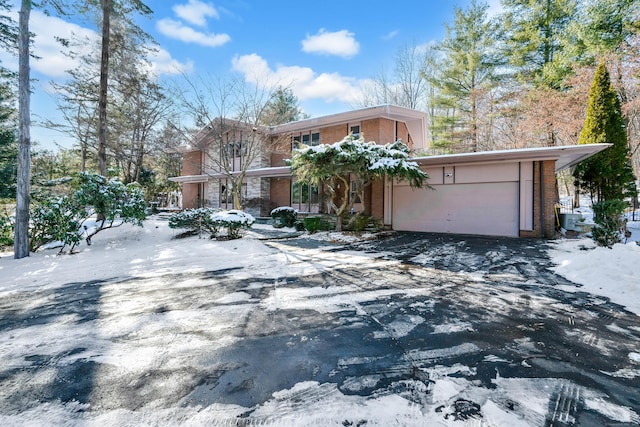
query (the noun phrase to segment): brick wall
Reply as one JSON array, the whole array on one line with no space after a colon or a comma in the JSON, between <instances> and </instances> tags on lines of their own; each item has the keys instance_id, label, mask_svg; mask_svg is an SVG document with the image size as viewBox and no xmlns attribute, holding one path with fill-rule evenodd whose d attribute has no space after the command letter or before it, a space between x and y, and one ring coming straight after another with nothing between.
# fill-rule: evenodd
<instances>
[{"instance_id":1,"label":"brick wall","mask_svg":"<svg viewBox=\"0 0 640 427\"><path fill-rule=\"evenodd\" d=\"M374 119L361 122L361 133L366 141L374 141L380 144L380 125L381 119Z\"/></svg>"},{"instance_id":2,"label":"brick wall","mask_svg":"<svg viewBox=\"0 0 640 427\"><path fill-rule=\"evenodd\" d=\"M375 218L383 219L384 215L384 179L378 179L373 182L370 187L370 196L368 193L370 204L370 210L369 215Z\"/></svg>"},{"instance_id":3,"label":"brick wall","mask_svg":"<svg viewBox=\"0 0 640 427\"><path fill-rule=\"evenodd\" d=\"M199 189L201 184L195 183L182 183L182 209L191 209L199 207Z\"/></svg>"},{"instance_id":4,"label":"brick wall","mask_svg":"<svg viewBox=\"0 0 640 427\"><path fill-rule=\"evenodd\" d=\"M520 230L519 235L523 237L539 238L543 237L548 238L554 238L556 234L556 221L554 209L555 205L559 200L558 190L556 185L555 164L554 160L533 162L533 173L534 177L533 184L534 188L533 201L533 230L530 231Z\"/></svg>"},{"instance_id":5,"label":"brick wall","mask_svg":"<svg viewBox=\"0 0 640 427\"><path fill-rule=\"evenodd\" d=\"M412 149L413 149L413 141L410 139L408 130L405 124L401 122L397 122L397 139L402 140L402 142L406 144Z\"/></svg>"},{"instance_id":6,"label":"brick wall","mask_svg":"<svg viewBox=\"0 0 640 427\"><path fill-rule=\"evenodd\" d=\"M323 144L332 144L336 142L340 141L348 135L347 123L344 124L327 127L320 129L320 142Z\"/></svg>"},{"instance_id":7,"label":"brick wall","mask_svg":"<svg viewBox=\"0 0 640 427\"><path fill-rule=\"evenodd\" d=\"M269 211L274 208L280 206L291 206L291 179L287 178L270 178L270 199L271 203L269 209Z\"/></svg>"},{"instance_id":8,"label":"brick wall","mask_svg":"<svg viewBox=\"0 0 640 427\"><path fill-rule=\"evenodd\" d=\"M183 154L182 171L182 175L198 175L202 173L202 158L201 151L191 151Z\"/></svg>"}]
</instances>

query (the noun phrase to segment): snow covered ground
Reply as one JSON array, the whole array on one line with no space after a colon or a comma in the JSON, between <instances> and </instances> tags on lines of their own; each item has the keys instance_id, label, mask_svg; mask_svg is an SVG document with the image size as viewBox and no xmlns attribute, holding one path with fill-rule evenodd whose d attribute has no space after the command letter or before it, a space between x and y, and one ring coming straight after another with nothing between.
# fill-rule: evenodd
<instances>
[{"instance_id":1,"label":"snow covered ground","mask_svg":"<svg viewBox=\"0 0 640 427\"><path fill-rule=\"evenodd\" d=\"M261 327L259 315L270 316L293 309L298 313L312 312L331 320L359 323L355 316L393 305L396 295L418 295L422 290L388 288L362 289L354 285L322 283L306 288L288 286L283 278L341 276L350 265L375 284L375 272L397 267L400 263L378 253L348 250L335 253L312 247L287 250L277 242L267 245L250 232L244 239L222 242L202 238L173 239L177 232L168 228L166 222L153 216L141 228L128 225L96 235L91 246L81 245L75 255L57 255L55 251L42 251L20 260L13 260L10 253L0 254L0 301L20 301L20 307L0 306L4 321L0 330L0 363L16 382L5 382L0 407L0 425L15 426L70 425L107 426L174 425L341 425L418 426L423 425L524 426L545 425L555 397L561 404L574 402L602 417L629 425L640 423L640 414L627 406L614 403L604 394L559 378L506 378L494 373L493 389L470 379L476 374L474 366L443 363L451 353L472 356L481 350L471 342L448 348L407 351L403 357L431 363L418 373L429 380L397 379L388 382L379 374L348 377L354 367L381 364L384 356L373 357L356 354L341 357L326 377L346 375L341 388L331 381L302 381L284 386L257 403L204 402L214 388L205 377L187 398L171 400L171 395L136 405L106 378L118 378L122 387L134 387L151 395L169 389L176 393L193 382L213 356L230 358L225 373L242 368L231 363L242 355L231 351L231 347L262 352L236 333L240 328ZM632 242L609 249L596 248L588 238L554 241L549 252L557 273L582 286L560 285L563 291L600 295L640 316L640 246ZM9 396L26 391L38 397L41 389L57 385L66 369L88 361L99 368L92 375L95 401L116 403L100 407L82 399L28 399L17 401ZM431 308L417 301L411 310L386 322L379 314L370 318L384 326L371 336L392 336L391 344L426 326L436 338L445 333L473 333L471 323L453 317L435 325L425 325L425 318L415 314ZM507 369L558 369L535 359L514 362L487 354L485 360ZM627 351L629 366L610 375L636 381L640 376L640 347ZM289 348L312 348L308 355L313 359L315 335L301 331L282 344ZM58 303L75 304L69 288L80 295L96 291L90 284L99 284L99 294L79 297L84 302L58 315L55 311ZM336 233L319 233L304 239L349 243L357 238ZM327 369L320 361L309 367L304 360L297 363L314 375ZM202 277L219 278L219 287L200 290ZM573 413L571 409L556 408L566 419L552 418L571 425ZM632 241L640 240L640 223L631 223ZM25 384L17 381L35 367L36 374ZM157 375L170 369L181 370L180 376ZM518 341L519 349L535 346L536 342ZM533 297L532 301L542 307L549 298ZM431 276L436 273L426 269L411 274ZM482 282L481 278L464 274L464 280ZM257 385L242 383L233 392ZM34 320L29 310L42 316ZM133 299L130 286L137 289ZM297 326L306 320L294 319ZM353 309L353 316L342 313Z\"/></svg>"},{"instance_id":2,"label":"snow covered ground","mask_svg":"<svg viewBox=\"0 0 640 427\"><path fill-rule=\"evenodd\" d=\"M637 221L631 221L631 214L627 215L628 220L627 227L632 236L625 243L617 244L611 249L599 247L588 237L577 239L562 239L555 242L554 249L550 251L550 255L556 266L555 271L573 282L583 285L580 290L607 297L640 316L640 246L636 243L640 242L640 213L637 213ZM593 214L586 199L581 202L583 207L576 209L575 213L581 214L585 223L593 224Z\"/></svg>"}]
</instances>

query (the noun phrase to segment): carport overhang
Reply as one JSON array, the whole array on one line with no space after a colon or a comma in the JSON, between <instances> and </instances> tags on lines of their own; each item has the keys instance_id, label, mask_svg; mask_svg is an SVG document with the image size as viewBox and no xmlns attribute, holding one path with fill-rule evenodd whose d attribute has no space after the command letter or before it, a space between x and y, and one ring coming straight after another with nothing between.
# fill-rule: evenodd
<instances>
[{"instance_id":1,"label":"carport overhang","mask_svg":"<svg viewBox=\"0 0 640 427\"><path fill-rule=\"evenodd\" d=\"M207 182L212 179L224 179L230 177L236 177L240 175L241 171L235 171L228 173L214 173L202 175L196 175L173 177L168 178L171 182L186 183L202 183ZM288 166L283 166L281 167L272 167L247 170L243 176L247 177L274 178L291 177L291 168Z\"/></svg>"},{"instance_id":2,"label":"carport overhang","mask_svg":"<svg viewBox=\"0 0 640 427\"><path fill-rule=\"evenodd\" d=\"M555 160L555 172L557 173L561 171L574 166L580 162L609 147L613 144L590 144L566 146L516 149L442 155L418 157L410 159L425 167L436 166L491 163L502 162L534 161Z\"/></svg>"},{"instance_id":3,"label":"carport overhang","mask_svg":"<svg viewBox=\"0 0 640 427\"><path fill-rule=\"evenodd\" d=\"M180 183L188 183L186 184L193 183L204 183L208 182L210 176L206 175L184 175L186 176L170 177L167 179L170 181Z\"/></svg>"}]
</instances>

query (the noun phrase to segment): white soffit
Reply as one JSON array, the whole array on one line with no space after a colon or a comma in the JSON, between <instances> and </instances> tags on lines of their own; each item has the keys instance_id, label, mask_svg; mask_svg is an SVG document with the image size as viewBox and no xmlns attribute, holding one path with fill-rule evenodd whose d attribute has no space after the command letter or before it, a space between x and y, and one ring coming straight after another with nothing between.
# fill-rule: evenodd
<instances>
[{"instance_id":1,"label":"white soffit","mask_svg":"<svg viewBox=\"0 0 640 427\"><path fill-rule=\"evenodd\" d=\"M187 176L169 177L168 179L169 181L183 183L203 183L208 182L210 176L206 175L185 175Z\"/></svg>"},{"instance_id":2,"label":"white soffit","mask_svg":"<svg viewBox=\"0 0 640 427\"><path fill-rule=\"evenodd\" d=\"M457 165L458 164L507 162L556 160L555 171L556 173L573 166L599 152L611 146L611 144L585 144L583 145L561 146L491 151L457 154L418 157L411 159L423 166Z\"/></svg>"}]
</instances>

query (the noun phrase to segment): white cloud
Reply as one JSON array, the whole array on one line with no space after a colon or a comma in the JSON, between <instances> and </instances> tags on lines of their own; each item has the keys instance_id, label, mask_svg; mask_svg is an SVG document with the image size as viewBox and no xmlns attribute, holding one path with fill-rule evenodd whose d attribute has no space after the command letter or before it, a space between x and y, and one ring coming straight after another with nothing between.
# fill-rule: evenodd
<instances>
[{"instance_id":1,"label":"white cloud","mask_svg":"<svg viewBox=\"0 0 640 427\"><path fill-rule=\"evenodd\" d=\"M158 21L156 26L159 32L168 37L182 41L186 43L195 43L203 46L214 47L222 46L231 40L230 36L227 34L208 34L194 30L190 27L183 25L181 22L170 19L163 19Z\"/></svg>"},{"instance_id":2,"label":"white cloud","mask_svg":"<svg viewBox=\"0 0 640 427\"><path fill-rule=\"evenodd\" d=\"M202 2L198 0L189 0L187 4L183 4L174 6L173 9L177 16L194 25L201 26L206 26L206 17L211 17L219 20L220 15L216 9L212 4Z\"/></svg>"},{"instance_id":3,"label":"white cloud","mask_svg":"<svg viewBox=\"0 0 640 427\"><path fill-rule=\"evenodd\" d=\"M33 54L39 58L30 60L31 69L49 77L56 78L65 76L67 71L79 66L79 61L63 54L65 48L57 41L56 37L72 40L78 40L82 41L79 45L71 47L76 54L87 54L98 44L98 36L96 32L53 16L49 16L37 11L33 11L30 20L30 30L34 33Z\"/></svg>"},{"instance_id":4,"label":"white cloud","mask_svg":"<svg viewBox=\"0 0 640 427\"><path fill-rule=\"evenodd\" d=\"M266 60L255 54L234 57L232 61L232 69L244 75L246 81L255 84L265 86L272 86L279 85L291 87L294 94L301 100L320 99L330 102L339 101L347 103L354 103L359 99L361 82L357 78L346 77L336 73L326 73L316 74L311 68L305 67L280 65L272 70Z\"/></svg>"},{"instance_id":5,"label":"white cloud","mask_svg":"<svg viewBox=\"0 0 640 427\"><path fill-rule=\"evenodd\" d=\"M74 69L80 65L79 61L64 54L65 48L57 41L56 37L68 39L73 41L74 39L84 41L70 48L78 55L89 54L93 48L97 48L99 40L98 34L94 31L66 21L56 17L48 16L38 11L32 11L30 21L30 30L35 33L32 52L38 59L31 59L30 64L32 70L54 80L67 77L66 71ZM172 57L168 51L156 48L158 52L152 53L149 59L151 63L151 69L156 75L169 74L176 74L190 71L194 67L192 62L182 63ZM0 51L0 60L4 66L17 72L17 57L10 55L4 51Z\"/></svg>"},{"instance_id":6,"label":"white cloud","mask_svg":"<svg viewBox=\"0 0 640 427\"><path fill-rule=\"evenodd\" d=\"M189 61L185 63L182 63L171 56L170 52L160 48L151 54L149 59L151 63L151 72L156 75L174 75L188 73L194 69L193 61Z\"/></svg>"},{"instance_id":7,"label":"white cloud","mask_svg":"<svg viewBox=\"0 0 640 427\"><path fill-rule=\"evenodd\" d=\"M331 32L321 29L316 35L308 36L302 43L302 48L303 52L320 54L333 55L349 58L355 56L359 51L360 45L355 39L354 34L346 30Z\"/></svg>"}]
</instances>

